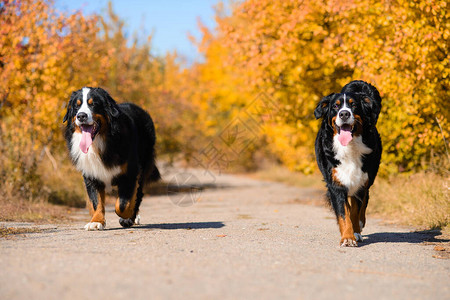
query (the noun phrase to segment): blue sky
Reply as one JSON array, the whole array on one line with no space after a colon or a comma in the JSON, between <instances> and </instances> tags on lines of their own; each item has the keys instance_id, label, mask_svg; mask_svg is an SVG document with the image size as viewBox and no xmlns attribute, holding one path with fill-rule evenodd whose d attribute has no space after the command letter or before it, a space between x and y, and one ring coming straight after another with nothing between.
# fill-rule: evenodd
<instances>
[{"instance_id":1,"label":"blue sky","mask_svg":"<svg viewBox=\"0 0 450 300\"><path fill-rule=\"evenodd\" d=\"M187 36L189 32L196 37L201 37L198 29L197 22L198 18L211 29L215 28L214 13L214 6L218 0L139 0L112 0L114 12L125 22L126 32L131 36L134 31L142 31L143 25L145 35L140 33L139 36L145 36L153 33L152 45L154 54L160 55L166 52L175 50L190 62L194 60L199 60L200 56L197 52L196 47L192 45ZM97 13L98 14L105 14L107 9L108 0L93 0L89 1L85 0L78 1L74 0L55 0L55 5L58 10L72 12L75 10L80 10L85 14Z\"/></svg>"}]
</instances>

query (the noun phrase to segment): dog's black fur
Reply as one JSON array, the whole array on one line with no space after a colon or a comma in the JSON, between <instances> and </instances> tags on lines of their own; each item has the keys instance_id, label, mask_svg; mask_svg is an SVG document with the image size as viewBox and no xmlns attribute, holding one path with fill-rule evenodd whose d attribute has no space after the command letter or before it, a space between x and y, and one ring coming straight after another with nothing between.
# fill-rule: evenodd
<instances>
[{"instance_id":1,"label":"dog's black fur","mask_svg":"<svg viewBox=\"0 0 450 300\"><path fill-rule=\"evenodd\" d=\"M65 137L71 158L73 163L82 173L91 205L92 221L84 227L88 230L105 228L106 223L104 217L104 200L105 188L112 185L118 187L118 198L116 204L116 213L121 217L120 222L123 227L132 226L135 222L143 195L143 187L146 181L156 181L160 178L160 174L155 164L155 130L153 122L149 114L139 107L131 103L117 104L109 94L102 88L86 87L72 93L63 122L67 122L65 130ZM87 153L80 151L82 136L88 130L93 142L88 147ZM91 116L91 125L88 121Z\"/></svg>"},{"instance_id":2,"label":"dog's black fur","mask_svg":"<svg viewBox=\"0 0 450 300\"><path fill-rule=\"evenodd\" d=\"M328 190L327 197L336 215L341 233L341 246L357 246L357 241L362 241L361 231L365 224L365 213L369 198L369 189L373 184L378 171L381 158L382 148L381 140L376 126L381 108L381 98L377 88L363 81L352 81L343 87L340 93L333 93L321 99L314 112L316 119L323 119L315 143L316 159L320 170L323 175ZM352 137L351 141L345 146L340 142L339 135L346 132ZM348 201L347 197L351 197L351 206Z\"/></svg>"}]
</instances>

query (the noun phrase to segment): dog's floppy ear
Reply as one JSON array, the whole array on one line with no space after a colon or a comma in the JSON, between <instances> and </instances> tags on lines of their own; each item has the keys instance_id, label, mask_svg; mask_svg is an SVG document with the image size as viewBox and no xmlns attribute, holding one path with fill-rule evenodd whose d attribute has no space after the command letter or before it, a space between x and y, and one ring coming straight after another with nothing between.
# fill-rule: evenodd
<instances>
[{"instance_id":1,"label":"dog's floppy ear","mask_svg":"<svg viewBox=\"0 0 450 300\"><path fill-rule=\"evenodd\" d=\"M72 113L72 109L74 99L76 95L76 92L72 92L70 99L67 105L67 111L63 119L63 123L67 121Z\"/></svg>"},{"instance_id":2,"label":"dog's floppy ear","mask_svg":"<svg viewBox=\"0 0 450 300\"><path fill-rule=\"evenodd\" d=\"M314 115L316 119L322 118L324 115L328 113L330 102L332 98L335 93L334 93L322 98L318 104L314 112Z\"/></svg>"},{"instance_id":3,"label":"dog's floppy ear","mask_svg":"<svg viewBox=\"0 0 450 300\"><path fill-rule=\"evenodd\" d=\"M368 116L370 116L369 119L369 125L371 126L375 126L377 122L378 117L381 110L381 101L377 101L371 97L366 95L363 95L362 99L362 105L364 113Z\"/></svg>"},{"instance_id":4,"label":"dog's floppy ear","mask_svg":"<svg viewBox=\"0 0 450 300\"><path fill-rule=\"evenodd\" d=\"M109 116L113 118L115 118L119 117L120 113L119 109L115 100L111 97L107 91L99 87L98 86L95 90L104 100L105 105L105 109Z\"/></svg>"},{"instance_id":5,"label":"dog's floppy ear","mask_svg":"<svg viewBox=\"0 0 450 300\"><path fill-rule=\"evenodd\" d=\"M114 134L118 134L120 131L120 126L118 120L117 120L121 113L119 108L115 100L111 97L107 91L99 87L94 90L97 92L99 96L103 98L104 104L104 108L107 115L110 120L111 128L111 132L114 136Z\"/></svg>"},{"instance_id":6,"label":"dog's floppy ear","mask_svg":"<svg viewBox=\"0 0 450 300\"><path fill-rule=\"evenodd\" d=\"M120 113L119 109L115 100L107 93L106 92L107 98L107 112L114 118L115 118L119 117Z\"/></svg>"}]
</instances>

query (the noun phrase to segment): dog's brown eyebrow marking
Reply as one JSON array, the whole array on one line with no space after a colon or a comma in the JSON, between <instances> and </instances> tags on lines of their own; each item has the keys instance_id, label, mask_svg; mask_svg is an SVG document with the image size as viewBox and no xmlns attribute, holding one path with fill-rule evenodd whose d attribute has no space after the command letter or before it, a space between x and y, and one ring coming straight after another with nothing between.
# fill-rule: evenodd
<instances>
[{"instance_id":1,"label":"dog's brown eyebrow marking","mask_svg":"<svg viewBox=\"0 0 450 300\"><path fill-rule=\"evenodd\" d=\"M340 100L337 100L336 103L338 105L342 104L341 103Z\"/></svg>"},{"instance_id":2,"label":"dog's brown eyebrow marking","mask_svg":"<svg viewBox=\"0 0 450 300\"><path fill-rule=\"evenodd\" d=\"M355 101L353 99L349 99L349 104L351 104Z\"/></svg>"},{"instance_id":3,"label":"dog's brown eyebrow marking","mask_svg":"<svg viewBox=\"0 0 450 300\"><path fill-rule=\"evenodd\" d=\"M81 100L79 98L76 103L78 106L81 105Z\"/></svg>"},{"instance_id":4,"label":"dog's brown eyebrow marking","mask_svg":"<svg viewBox=\"0 0 450 300\"><path fill-rule=\"evenodd\" d=\"M93 100L91 97L88 101L88 104L92 105L93 104Z\"/></svg>"}]
</instances>

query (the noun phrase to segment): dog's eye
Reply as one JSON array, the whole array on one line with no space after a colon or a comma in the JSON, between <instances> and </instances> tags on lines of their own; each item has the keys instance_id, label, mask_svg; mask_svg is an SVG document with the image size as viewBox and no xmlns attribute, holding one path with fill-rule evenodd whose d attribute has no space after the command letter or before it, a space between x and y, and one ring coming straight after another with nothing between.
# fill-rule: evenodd
<instances>
[{"instance_id":1,"label":"dog's eye","mask_svg":"<svg viewBox=\"0 0 450 300\"><path fill-rule=\"evenodd\" d=\"M339 105L335 103L333 106L334 109L339 109Z\"/></svg>"}]
</instances>

